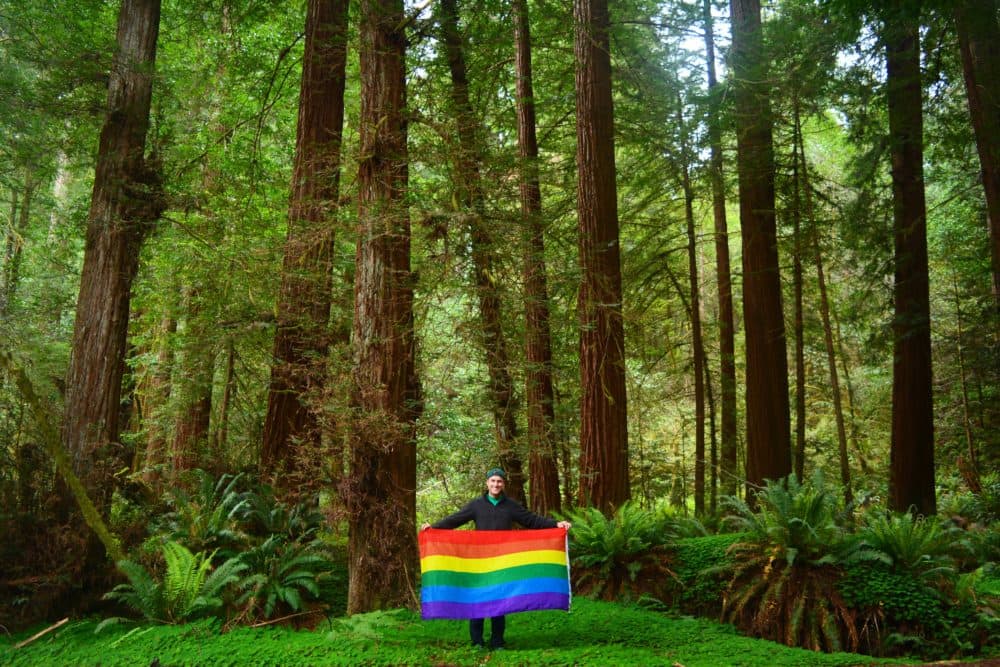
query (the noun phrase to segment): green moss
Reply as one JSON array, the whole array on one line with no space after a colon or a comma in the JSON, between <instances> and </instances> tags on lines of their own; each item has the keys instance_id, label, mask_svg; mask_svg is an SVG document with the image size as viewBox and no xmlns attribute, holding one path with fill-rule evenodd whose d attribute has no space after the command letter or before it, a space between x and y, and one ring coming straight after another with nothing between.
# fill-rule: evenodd
<instances>
[{"instance_id":1,"label":"green moss","mask_svg":"<svg viewBox=\"0 0 1000 667\"><path fill-rule=\"evenodd\" d=\"M674 570L678 579L674 601L678 608L685 612L717 617L721 609L722 594L727 584L721 574L712 570L726 562L726 551L732 544L742 538L744 534L730 533L678 540L675 546Z\"/></svg>"},{"instance_id":2,"label":"green moss","mask_svg":"<svg viewBox=\"0 0 1000 667\"><path fill-rule=\"evenodd\" d=\"M878 664L877 659L849 654L819 654L737 635L731 627L700 619L674 618L636 608L584 599L574 599L572 612L535 612L508 617L508 651L490 654L480 653L468 646L467 623L456 621L421 621L417 614L403 609L324 621L313 631L296 631L279 627L239 628L222 635L217 621L177 626L119 627L94 635L95 621L74 622L18 651L11 646L24 636L0 639L0 664L15 666L65 664L84 666L142 665L158 659L162 667L248 665L352 665L568 665L682 664L688 667L727 665L737 666L860 665Z\"/></svg>"}]
</instances>

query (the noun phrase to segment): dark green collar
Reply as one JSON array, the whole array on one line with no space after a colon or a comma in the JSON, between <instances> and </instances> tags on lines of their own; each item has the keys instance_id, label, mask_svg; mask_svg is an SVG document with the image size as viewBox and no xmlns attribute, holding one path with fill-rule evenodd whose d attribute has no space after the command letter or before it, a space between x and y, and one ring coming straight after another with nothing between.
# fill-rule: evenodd
<instances>
[{"instance_id":1,"label":"dark green collar","mask_svg":"<svg viewBox=\"0 0 1000 667\"><path fill-rule=\"evenodd\" d=\"M502 493L499 498L495 498L488 492L485 494L487 499L493 506L497 506L504 498L504 496Z\"/></svg>"}]
</instances>

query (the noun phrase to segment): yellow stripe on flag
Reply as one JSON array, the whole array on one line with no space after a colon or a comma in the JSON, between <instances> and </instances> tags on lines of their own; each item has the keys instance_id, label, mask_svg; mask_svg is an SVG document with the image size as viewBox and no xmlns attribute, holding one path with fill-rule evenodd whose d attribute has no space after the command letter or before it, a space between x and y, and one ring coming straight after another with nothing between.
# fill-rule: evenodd
<instances>
[{"instance_id":1,"label":"yellow stripe on flag","mask_svg":"<svg viewBox=\"0 0 1000 667\"><path fill-rule=\"evenodd\" d=\"M567 556L565 551L559 550L537 550L514 553L501 556L485 558L464 558L440 555L428 556L421 559L421 568L422 572L438 570L473 573L484 573L519 566L535 564L547 564L566 565Z\"/></svg>"}]
</instances>

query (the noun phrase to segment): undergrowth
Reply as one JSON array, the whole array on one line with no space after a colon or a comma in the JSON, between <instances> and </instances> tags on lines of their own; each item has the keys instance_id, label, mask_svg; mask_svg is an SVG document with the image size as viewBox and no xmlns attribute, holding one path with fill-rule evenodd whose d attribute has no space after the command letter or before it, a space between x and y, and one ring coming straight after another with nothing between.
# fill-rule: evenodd
<instances>
[{"instance_id":1,"label":"undergrowth","mask_svg":"<svg viewBox=\"0 0 1000 667\"><path fill-rule=\"evenodd\" d=\"M551 611L510 615L507 629L508 651L481 653L468 646L468 624L460 621L421 621L414 611L396 610L329 619L310 632L278 627L238 627L223 635L219 621L205 620L185 625L146 625L130 630L120 625L95 635L96 621L74 622L24 648L12 649L13 644L31 633L0 639L0 664L15 666L60 664L103 667L147 665L157 660L160 667L245 665L295 667L301 665L480 665L601 666L682 664L686 667L751 666L783 667L880 664L875 658L848 654L820 654L741 636L731 627L703 619L672 618L632 606L575 598L570 613Z\"/></svg>"}]
</instances>

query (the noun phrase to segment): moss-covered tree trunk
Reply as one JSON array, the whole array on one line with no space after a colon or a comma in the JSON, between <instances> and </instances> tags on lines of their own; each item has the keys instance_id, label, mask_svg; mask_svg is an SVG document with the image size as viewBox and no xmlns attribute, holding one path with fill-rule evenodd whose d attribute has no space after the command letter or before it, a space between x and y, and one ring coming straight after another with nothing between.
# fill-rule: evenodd
<instances>
[{"instance_id":1,"label":"moss-covered tree trunk","mask_svg":"<svg viewBox=\"0 0 1000 667\"><path fill-rule=\"evenodd\" d=\"M331 305L332 257L339 185L341 137L343 128L348 0L309 0L307 11L296 142L287 234L277 310L278 318L261 455L261 468L266 474L279 468L294 469L296 446L317 446L321 439L315 412L309 406L310 395L316 396L325 382L330 333L329 324Z\"/></svg>"},{"instance_id":2,"label":"moss-covered tree trunk","mask_svg":"<svg viewBox=\"0 0 1000 667\"><path fill-rule=\"evenodd\" d=\"M120 463L118 454L120 402L132 281L137 273L141 244L163 209L156 170L144 159L160 11L160 0L123 0L118 16L117 49L108 84L107 112L100 137L91 203L86 228L86 241L67 380L62 441L75 471L100 513L107 511L114 486L113 474Z\"/></svg>"}]
</instances>

